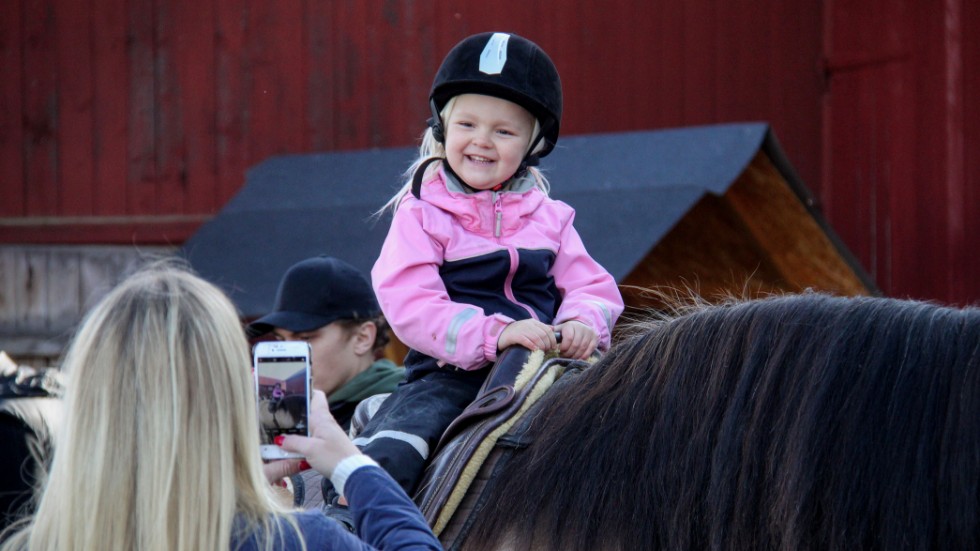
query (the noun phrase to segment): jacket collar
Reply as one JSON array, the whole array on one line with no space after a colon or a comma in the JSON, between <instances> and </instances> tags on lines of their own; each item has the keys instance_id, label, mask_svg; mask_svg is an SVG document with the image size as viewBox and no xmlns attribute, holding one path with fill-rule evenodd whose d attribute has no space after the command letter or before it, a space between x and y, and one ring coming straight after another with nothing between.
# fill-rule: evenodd
<instances>
[{"instance_id":1,"label":"jacket collar","mask_svg":"<svg viewBox=\"0 0 980 551\"><path fill-rule=\"evenodd\" d=\"M536 187L533 177L528 175L512 182L502 190L497 192L486 190L472 192L467 190L440 166L422 185L422 200L454 216L460 224L469 231L487 235L494 235L497 227L497 213L500 213L500 224L501 234L505 235L518 229L524 224L524 219L532 214L546 197L543 191Z\"/></svg>"}]
</instances>

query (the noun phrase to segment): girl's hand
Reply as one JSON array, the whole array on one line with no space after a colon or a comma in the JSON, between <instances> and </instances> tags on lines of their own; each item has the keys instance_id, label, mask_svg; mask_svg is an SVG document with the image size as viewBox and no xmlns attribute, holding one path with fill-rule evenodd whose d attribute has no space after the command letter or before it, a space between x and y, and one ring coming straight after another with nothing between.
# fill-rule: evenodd
<instances>
[{"instance_id":1,"label":"girl's hand","mask_svg":"<svg viewBox=\"0 0 980 551\"><path fill-rule=\"evenodd\" d=\"M526 319L512 322L505 327L498 337L497 346L499 352L511 346L518 345L533 351L538 350L556 350L558 346L553 327L533 319Z\"/></svg>"},{"instance_id":2,"label":"girl's hand","mask_svg":"<svg viewBox=\"0 0 980 551\"><path fill-rule=\"evenodd\" d=\"M287 435L282 443L282 449L302 454L311 467L323 475L329 478L340 461L350 456L361 454L360 450L354 445L345 432L338 424L330 412L325 395L322 391L314 390L311 401L309 420L311 430L310 437L295 435Z\"/></svg>"},{"instance_id":3,"label":"girl's hand","mask_svg":"<svg viewBox=\"0 0 980 551\"><path fill-rule=\"evenodd\" d=\"M555 329L561 333L562 338L559 348L559 352L562 357L585 360L593 353L597 346L598 342L598 334L589 327L580 321L570 320L555 327Z\"/></svg>"}]
</instances>

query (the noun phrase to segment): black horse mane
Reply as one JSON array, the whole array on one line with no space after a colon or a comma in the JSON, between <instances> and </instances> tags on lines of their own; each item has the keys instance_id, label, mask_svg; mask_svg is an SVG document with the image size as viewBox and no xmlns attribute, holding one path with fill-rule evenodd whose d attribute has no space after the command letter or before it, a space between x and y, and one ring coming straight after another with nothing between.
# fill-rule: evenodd
<instances>
[{"instance_id":1,"label":"black horse mane","mask_svg":"<svg viewBox=\"0 0 980 551\"><path fill-rule=\"evenodd\" d=\"M651 326L618 344L564 393L548 396L535 413L530 446L514 455L488 489L484 507L464 549L724 549L979 549L980 540L980 310L943 307L929 303L881 298L841 298L808 293L707 307Z\"/></svg>"}]
</instances>

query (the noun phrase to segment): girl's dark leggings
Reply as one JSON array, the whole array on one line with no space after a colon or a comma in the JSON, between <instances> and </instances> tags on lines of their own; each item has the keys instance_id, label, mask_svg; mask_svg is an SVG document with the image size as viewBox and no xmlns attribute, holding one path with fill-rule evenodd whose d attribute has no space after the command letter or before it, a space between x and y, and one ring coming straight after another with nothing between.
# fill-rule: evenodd
<instances>
[{"instance_id":1,"label":"girl's dark leggings","mask_svg":"<svg viewBox=\"0 0 980 551\"><path fill-rule=\"evenodd\" d=\"M455 370L450 368L424 372L420 374L409 373L407 378L385 401L354 442L367 455L379 463L402 487L411 497L423 474L426 463L446 428L475 398L488 373L486 368L474 372Z\"/></svg>"}]
</instances>

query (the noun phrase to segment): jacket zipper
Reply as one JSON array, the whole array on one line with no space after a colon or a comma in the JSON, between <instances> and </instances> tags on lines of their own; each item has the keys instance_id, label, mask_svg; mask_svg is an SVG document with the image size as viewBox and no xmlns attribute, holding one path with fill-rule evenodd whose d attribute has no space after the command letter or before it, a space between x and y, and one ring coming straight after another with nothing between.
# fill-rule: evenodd
<instances>
[{"instance_id":1,"label":"jacket zipper","mask_svg":"<svg viewBox=\"0 0 980 551\"><path fill-rule=\"evenodd\" d=\"M498 239L501 235L502 215L502 200L499 192L493 191L493 199L495 219L494 224L494 237Z\"/></svg>"},{"instance_id":2,"label":"jacket zipper","mask_svg":"<svg viewBox=\"0 0 980 551\"><path fill-rule=\"evenodd\" d=\"M534 309L519 301L513 291L513 278L519 266L519 256L515 248L510 244L506 246L510 259L510 267L504 285L504 289L505 297L528 312L531 318L537 320L539 318ZM499 240L502 230L502 198L500 193L495 191L493 197L495 220L494 236Z\"/></svg>"}]
</instances>

